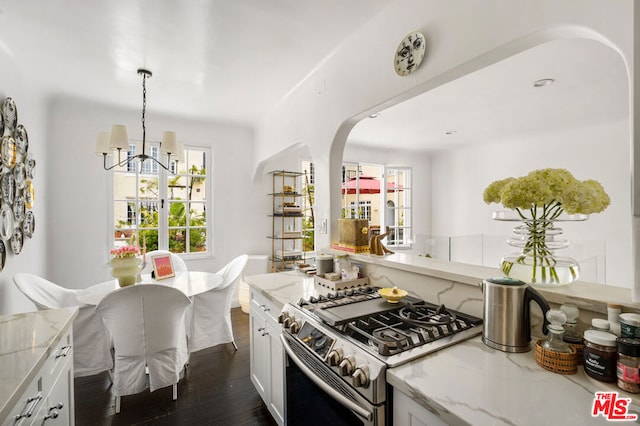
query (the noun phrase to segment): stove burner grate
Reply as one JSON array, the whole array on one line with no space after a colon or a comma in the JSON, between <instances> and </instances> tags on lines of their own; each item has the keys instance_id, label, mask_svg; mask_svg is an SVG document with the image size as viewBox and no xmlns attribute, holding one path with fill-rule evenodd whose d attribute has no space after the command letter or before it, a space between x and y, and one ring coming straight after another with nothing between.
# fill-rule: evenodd
<instances>
[{"instance_id":1,"label":"stove burner grate","mask_svg":"<svg viewBox=\"0 0 640 426\"><path fill-rule=\"evenodd\" d=\"M403 306L394 311L375 314L365 318L360 318L345 325L344 331L353 337L377 349L379 354L387 356L394 355L425 344L451 335L474 326L472 322L446 309L443 305L439 306L428 304L416 306Z\"/></svg>"},{"instance_id":2,"label":"stove burner grate","mask_svg":"<svg viewBox=\"0 0 640 426\"><path fill-rule=\"evenodd\" d=\"M442 325L449 325L456 321L457 317L454 313L448 311L443 304L434 309L428 306L416 306L408 302L404 307L399 310L398 315L414 324L419 325L433 326Z\"/></svg>"}]
</instances>

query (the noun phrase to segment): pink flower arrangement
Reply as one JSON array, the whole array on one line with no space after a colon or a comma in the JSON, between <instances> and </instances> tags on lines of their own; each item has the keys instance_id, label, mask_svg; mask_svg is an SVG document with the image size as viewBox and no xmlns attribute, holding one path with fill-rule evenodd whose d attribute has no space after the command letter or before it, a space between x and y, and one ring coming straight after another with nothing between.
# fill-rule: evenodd
<instances>
[{"instance_id":1,"label":"pink flower arrangement","mask_svg":"<svg viewBox=\"0 0 640 426\"><path fill-rule=\"evenodd\" d=\"M137 256L141 252L137 246L124 246L116 248L110 250L110 254L115 258L129 258Z\"/></svg>"}]
</instances>

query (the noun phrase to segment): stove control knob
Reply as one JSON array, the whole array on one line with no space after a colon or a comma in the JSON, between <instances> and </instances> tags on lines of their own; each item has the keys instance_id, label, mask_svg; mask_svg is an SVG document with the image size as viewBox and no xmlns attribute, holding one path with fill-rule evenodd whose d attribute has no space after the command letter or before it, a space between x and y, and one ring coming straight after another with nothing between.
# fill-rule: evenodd
<instances>
[{"instance_id":1,"label":"stove control knob","mask_svg":"<svg viewBox=\"0 0 640 426\"><path fill-rule=\"evenodd\" d=\"M338 366L340 375L342 376L346 376L351 375L354 373L355 365L355 360L354 356L350 355L349 355L342 360Z\"/></svg>"},{"instance_id":2,"label":"stove control knob","mask_svg":"<svg viewBox=\"0 0 640 426\"><path fill-rule=\"evenodd\" d=\"M291 324L295 321L295 317L292 315L287 315L287 317L283 319L282 323L284 328L290 328Z\"/></svg>"},{"instance_id":3,"label":"stove control knob","mask_svg":"<svg viewBox=\"0 0 640 426\"><path fill-rule=\"evenodd\" d=\"M300 330L301 326L301 322L300 320L296 320L291 323L289 328L291 333L293 334L297 334Z\"/></svg>"},{"instance_id":4,"label":"stove control knob","mask_svg":"<svg viewBox=\"0 0 640 426\"><path fill-rule=\"evenodd\" d=\"M285 318L286 320L289 316L289 315L288 311L283 311L278 317L278 322L282 324L284 324Z\"/></svg>"},{"instance_id":5,"label":"stove control knob","mask_svg":"<svg viewBox=\"0 0 640 426\"><path fill-rule=\"evenodd\" d=\"M336 347L330 352L329 353L327 357L327 362L328 362L330 366L338 366L343 359L343 355L344 357L343 351L341 347Z\"/></svg>"},{"instance_id":6,"label":"stove control knob","mask_svg":"<svg viewBox=\"0 0 640 426\"><path fill-rule=\"evenodd\" d=\"M360 365L355 371L352 375L352 382L354 387L361 387L366 388L370 385L369 372L369 368L365 365Z\"/></svg>"}]
</instances>

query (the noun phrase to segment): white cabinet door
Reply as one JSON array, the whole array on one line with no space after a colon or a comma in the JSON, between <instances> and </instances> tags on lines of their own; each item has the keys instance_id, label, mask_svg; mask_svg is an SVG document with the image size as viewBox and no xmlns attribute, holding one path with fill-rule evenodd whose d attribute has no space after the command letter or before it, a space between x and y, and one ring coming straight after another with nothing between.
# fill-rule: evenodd
<instances>
[{"instance_id":1,"label":"white cabinet door","mask_svg":"<svg viewBox=\"0 0 640 426\"><path fill-rule=\"evenodd\" d=\"M279 424L284 424L284 352L280 338L280 328L273 328L269 327L268 332L269 332L270 360L270 398L271 408L270 410Z\"/></svg>"},{"instance_id":2,"label":"white cabinet door","mask_svg":"<svg viewBox=\"0 0 640 426\"><path fill-rule=\"evenodd\" d=\"M445 422L439 417L429 411L405 394L399 391L394 388L393 393L393 401L394 405L393 410L393 422L394 426L447 426L447 423Z\"/></svg>"},{"instance_id":3,"label":"white cabinet door","mask_svg":"<svg viewBox=\"0 0 640 426\"><path fill-rule=\"evenodd\" d=\"M263 335L266 330L266 323L263 316L255 309L252 302L250 313L250 360L251 380L265 403L268 401L268 391L269 361L267 340Z\"/></svg>"},{"instance_id":4,"label":"white cabinet door","mask_svg":"<svg viewBox=\"0 0 640 426\"><path fill-rule=\"evenodd\" d=\"M252 289L250 293L250 353L251 379L258 392L272 415L278 424L284 424L284 372L283 368L284 354L280 339L281 327L277 320L280 310L275 304L258 292Z\"/></svg>"}]
</instances>

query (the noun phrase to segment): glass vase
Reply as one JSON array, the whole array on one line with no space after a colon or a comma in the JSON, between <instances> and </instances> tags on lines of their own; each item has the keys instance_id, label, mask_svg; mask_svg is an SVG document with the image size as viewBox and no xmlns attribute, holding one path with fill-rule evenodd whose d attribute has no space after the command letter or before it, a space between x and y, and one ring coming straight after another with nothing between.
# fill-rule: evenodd
<instances>
[{"instance_id":1,"label":"glass vase","mask_svg":"<svg viewBox=\"0 0 640 426\"><path fill-rule=\"evenodd\" d=\"M557 226L557 222L568 221L582 221L588 219L587 215L564 215L550 220L543 216L528 218L524 218L512 212L497 212L493 214L494 219L504 221L516 221L520 223L512 229L515 236L506 241L511 246L519 248L520 252L506 255L500 261L500 268L505 276L517 279L541 287L552 287L569 284L579 278L580 270L578 262L571 257L555 255L555 251L569 246L569 242L565 239L559 238L563 231Z\"/></svg>"},{"instance_id":2,"label":"glass vase","mask_svg":"<svg viewBox=\"0 0 640 426\"><path fill-rule=\"evenodd\" d=\"M119 287L124 287L135 284L137 276L140 270L141 259L137 257L126 257L122 258L113 258L109 261L112 268L112 276L118 279Z\"/></svg>"}]
</instances>

